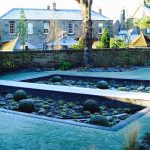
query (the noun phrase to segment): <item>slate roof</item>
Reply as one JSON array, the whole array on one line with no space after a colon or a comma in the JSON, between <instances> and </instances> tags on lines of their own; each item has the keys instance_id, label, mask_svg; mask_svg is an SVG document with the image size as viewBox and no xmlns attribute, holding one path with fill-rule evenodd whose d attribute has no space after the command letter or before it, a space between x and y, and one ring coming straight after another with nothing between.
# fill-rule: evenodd
<instances>
[{"instance_id":1,"label":"slate roof","mask_svg":"<svg viewBox=\"0 0 150 150\"><path fill-rule=\"evenodd\" d=\"M58 38L55 42L51 42L46 45L51 46L57 45L66 46L76 45L79 43L77 41L72 38L68 36L66 38L65 36L63 37Z\"/></svg>"},{"instance_id":2,"label":"slate roof","mask_svg":"<svg viewBox=\"0 0 150 150\"><path fill-rule=\"evenodd\" d=\"M129 40L129 42L133 41L138 35L137 31L133 29L133 30L128 31L126 30L121 30L116 36L118 40L122 40L124 37L126 44L128 41ZM128 32L130 32L130 34L129 39L127 39L128 35Z\"/></svg>"},{"instance_id":3,"label":"slate roof","mask_svg":"<svg viewBox=\"0 0 150 150\"><path fill-rule=\"evenodd\" d=\"M131 35L134 34L138 34L137 31L138 30L132 29L130 30L122 30L118 33L116 34L119 35L127 35L128 33L129 31Z\"/></svg>"},{"instance_id":4,"label":"slate roof","mask_svg":"<svg viewBox=\"0 0 150 150\"><path fill-rule=\"evenodd\" d=\"M64 9L51 10L43 9L36 9L24 8L25 15L28 21L29 20L56 20L54 19L59 20L82 20L81 10L80 12L80 10ZM0 19L6 19L10 20L15 19L13 20L18 19L19 19L21 8L16 8L12 9L2 16L1 17ZM102 15L101 15L98 13L94 11L93 10L91 14L92 20L112 20L107 17Z\"/></svg>"}]
</instances>

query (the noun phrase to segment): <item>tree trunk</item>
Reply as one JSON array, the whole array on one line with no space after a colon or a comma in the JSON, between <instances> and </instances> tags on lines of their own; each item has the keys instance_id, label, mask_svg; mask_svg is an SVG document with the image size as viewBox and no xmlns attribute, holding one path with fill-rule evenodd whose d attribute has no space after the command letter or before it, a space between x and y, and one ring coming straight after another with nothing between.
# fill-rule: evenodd
<instances>
[{"instance_id":1,"label":"tree trunk","mask_svg":"<svg viewBox=\"0 0 150 150\"><path fill-rule=\"evenodd\" d=\"M85 39L84 46L84 50L83 61L83 65L86 66L91 66L92 64L92 23L91 19L86 19L84 22L84 26L83 24L84 30L84 41Z\"/></svg>"},{"instance_id":2,"label":"tree trunk","mask_svg":"<svg viewBox=\"0 0 150 150\"><path fill-rule=\"evenodd\" d=\"M83 31L84 35L84 49L83 62L83 66L91 66L92 64L92 27L91 12L92 0L87 0L86 2L84 1L83 3L83 1L79 4L81 4L81 8L83 19L83 29L84 33Z\"/></svg>"}]
</instances>

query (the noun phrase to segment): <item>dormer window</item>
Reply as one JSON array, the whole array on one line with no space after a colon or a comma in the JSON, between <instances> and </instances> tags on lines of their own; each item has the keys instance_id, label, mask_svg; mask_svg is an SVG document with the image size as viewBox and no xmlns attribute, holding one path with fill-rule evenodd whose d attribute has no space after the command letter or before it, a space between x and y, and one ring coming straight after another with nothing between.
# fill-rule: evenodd
<instances>
[{"instance_id":1,"label":"dormer window","mask_svg":"<svg viewBox=\"0 0 150 150\"><path fill-rule=\"evenodd\" d=\"M69 34L74 34L74 24L71 22L70 21L68 25L68 29L69 33L68 31Z\"/></svg>"},{"instance_id":2,"label":"dormer window","mask_svg":"<svg viewBox=\"0 0 150 150\"><path fill-rule=\"evenodd\" d=\"M16 32L16 28L15 21L10 21L9 24L9 33L11 34L15 34Z\"/></svg>"},{"instance_id":3,"label":"dormer window","mask_svg":"<svg viewBox=\"0 0 150 150\"><path fill-rule=\"evenodd\" d=\"M49 29L50 25L49 22L44 22L43 27L44 25L44 27L43 31L44 29L43 33L45 34L48 34L49 33Z\"/></svg>"}]
</instances>

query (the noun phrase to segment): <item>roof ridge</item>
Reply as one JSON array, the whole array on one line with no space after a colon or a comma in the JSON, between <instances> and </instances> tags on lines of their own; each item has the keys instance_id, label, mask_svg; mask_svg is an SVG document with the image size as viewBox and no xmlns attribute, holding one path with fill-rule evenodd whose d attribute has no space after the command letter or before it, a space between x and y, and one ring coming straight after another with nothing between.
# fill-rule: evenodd
<instances>
[{"instance_id":1,"label":"roof ridge","mask_svg":"<svg viewBox=\"0 0 150 150\"><path fill-rule=\"evenodd\" d=\"M60 10L71 11L82 11L79 9L58 9L54 10L45 8L46 9L42 8L14 8L10 10L22 10L20 9L27 10L41 10L54 11Z\"/></svg>"},{"instance_id":2,"label":"roof ridge","mask_svg":"<svg viewBox=\"0 0 150 150\"><path fill-rule=\"evenodd\" d=\"M37 16L41 16L38 14L41 14L46 13L46 15L42 18L46 18L45 16L49 15L47 14L49 13L56 12L56 14L62 16L59 18L63 18L63 14L65 18L66 15L77 15L76 19L80 18L79 20L83 20L81 19L81 10L79 9L61 9L53 10L49 9L51 10L37 8L14 8L12 9L3 15L0 19L12 19L16 17L17 19L18 15L18 11L20 11L22 9L25 11L25 14L27 11L28 17L29 20L31 16L35 17L34 20L36 17ZM97 18L93 20L113 20L103 15L99 14L99 13L94 11L93 9L92 12L91 17L94 18L92 17ZM75 16L73 16L73 17L75 21ZM72 20L72 17L69 18ZM39 12L39 13L37 12L38 10ZM68 17L67 18L68 20Z\"/></svg>"}]
</instances>

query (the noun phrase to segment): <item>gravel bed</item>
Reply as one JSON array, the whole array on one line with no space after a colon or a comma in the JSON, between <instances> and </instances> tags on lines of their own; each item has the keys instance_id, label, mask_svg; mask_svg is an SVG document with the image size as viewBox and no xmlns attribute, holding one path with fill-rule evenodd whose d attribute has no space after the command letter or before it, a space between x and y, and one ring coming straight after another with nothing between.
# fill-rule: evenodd
<instances>
[{"instance_id":1,"label":"gravel bed","mask_svg":"<svg viewBox=\"0 0 150 150\"><path fill-rule=\"evenodd\" d=\"M89 123L89 119L93 117L94 116L102 116L106 117L109 123L108 127L109 126L112 126L129 117L133 114L140 110L136 109L138 110L134 110L128 107L116 108L111 108L104 105L100 105L98 111L94 112L93 113L84 109L82 103L78 101L76 102L70 102L63 100L54 100L50 98L47 98L33 97L29 95L28 95L27 99L30 101L34 102L34 111L31 113L33 114L51 117L62 119L68 119L80 122ZM19 102L16 102L14 99L14 93L0 92L0 108L2 108L16 111L20 111L19 108Z\"/></svg>"},{"instance_id":2,"label":"gravel bed","mask_svg":"<svg viewBox=\"0 0 150 150\"><path fill-rule=\"evenodd\" d=\"M115 81L108 81L109 88L107 88L111 90L126 91L139 92L143 92L150 93L150 84L145 82L145 84L140 82L138 83L132 83L125 81L122 83L118 83L118 82L114 80ZM36 83L43 84L56 85L71 86L87 88L92 88L96 89L97 87L97 82L93 82L82 80L67 80L65 79L60 82L52 82L50 77L49 79L41 81L36 82Z\"/></svg>"}]
</instances>

